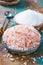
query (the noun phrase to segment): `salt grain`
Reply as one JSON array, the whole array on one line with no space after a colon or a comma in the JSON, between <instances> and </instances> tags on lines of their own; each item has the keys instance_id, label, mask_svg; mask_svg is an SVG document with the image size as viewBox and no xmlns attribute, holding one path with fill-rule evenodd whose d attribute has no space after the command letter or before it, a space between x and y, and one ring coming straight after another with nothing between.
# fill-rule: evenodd
<instances>
[{"instance_id":1,"label":"salt grain","mask_svg":"<svg viewBox=\"0 0 43 65\"><path fill-rule=\"evenodd\" d=\"M4 48L5 51L8 49Z\"/></svg>"},{"instance_id":2,"label":"salt grain","mask_svg":"<svg viewBox=\"0 0 43 65\"><path fill-rule=\"evenodd\" d=\"M43 59L42 60L43 62Z\"/></svg>"},{"instance_id":3,"label":"salt grain","mask_svg":"<svg viewBox=\"0 0 43 65\"><path fill-rule=\"evenodd\" d=\"M25 56L22 56L22 58L25 58Z\"/></svg>"},{"instance_id":4,"label":"salt grain","mask_svg":"<svg viewBox=\"0 0 43 65\"><path fill-rule=\"evenodd\" d=\"M14 56L10 55L10 59L11 58Z\"/></svg>"},{"instance_id":5,"label":"salt grain","mask_svg":"<svg viewBox=\"0 0 43 65\"><path fill-rule=\"evenodd\" d=\"M14 61L16 60L13 58L8 58L11 59L9 60L13 62Z\"/></svg>"},{"instance_id":6,"label":"salt grain","mask_svg":"<svg viewBox=\"0 0 43 65\"><path fill-rule=\"evenodd\" d=\"M24 65L28 65L26 61L25 60Z\"/></svg>"},{"instance_id":7,"label":"salt grain","mask_svg":"<svg viewBox=\"0 0 43 65\"><path fill-rule=\"evenodd\" d=\"M35 62L36 61L33 61L33 65Z\"/></svg>"},{"instance_id":8,"label":"salt grain","mask_svg":"<svg viewBox=\"0 0 43 65\"><path fill-rule=\"evenodd\" d=\"M40 31L43 33L43 30Z\"/></svg>"},{"instance_id":9,"label":"salt grain","mask_svg":"<svg viewBox=\"0 0 43 65\"><path fill-rule=\"evenodd\" d=\"M23 58L20 59L23 61Z\"/></svg>"},{"instance_id":10,"label":"salt grain","mask_svg":"<svg viewBox=\"0 0 43 65\"><path fill-rule=\"evenodd\" d=\"M29 60L26 61L29 62Z\"/></svg>"},{"instance_id":11,"label":"salt grain","mask_svg":"<svg viewBox=\"0 0 43 65\"><path fill-rule=\"evenodd\" d=\"M6 53L5 55L2 56L5 57L6 57Z\"/></svg>"},{"instance_id":12,"label":"salt grain","mask_svg":"<svg viewBox=\"0 0 43 65\"><path fill-rule=\"evenodd\" d=\"M9 51L5 48L4 47L3 52L7 52L6 53Z\"/></svg>"},{"instance_id":13,"label":"salt grain","mask_svg":"<svg viewBox=\"0 0 43 65\"><path fill-rule=\"evenodd\" d=\"M40 59L40 58L41 57L37 58Z\"/></svg>"},{"instance_id":14,"label":"salt grain","mask_svg":"<svg viewBox=\"0 0 43 65\"><path fill-rule=\"evenodd\" d=\"M20 59L18 58L20 57L16 57L16 60Z\"/></svg>"},{"instance_id":15,"label":"salt grain","mask_svg":"<svg viewBox=\"0 0 43 65\"><path fill-rule=\"evenodd\" d=\"M36 60L36 58L32 58L34 57L30 58L33 59L35 62Z\"/></svg>"},{"instance_id":16,"label":"salt grain","mask_svg":"<svg viewBox=\"0 0 43 65\"><path fill-rule=\"evenodd\" d=\"M11 55L8 53L7 56L7 58Z\"/></svg>"},{"instance_id":17,"label":"salt grain","mask_svg":"<svg viewBox=\"0 0 43 65\"><path fill-rule=\"evenodd\" d=\"M40 28L37 28L38 31Z\"/></svg>"},{"instance_id":18,"label":"salt grain","mask_svg":"<svg viewBox=\"0 0 43 65\"><path fill-rule=\"evenodd\" d=\"M43 58L43 56L40 57Z\"/></svg>"}]
</instances>

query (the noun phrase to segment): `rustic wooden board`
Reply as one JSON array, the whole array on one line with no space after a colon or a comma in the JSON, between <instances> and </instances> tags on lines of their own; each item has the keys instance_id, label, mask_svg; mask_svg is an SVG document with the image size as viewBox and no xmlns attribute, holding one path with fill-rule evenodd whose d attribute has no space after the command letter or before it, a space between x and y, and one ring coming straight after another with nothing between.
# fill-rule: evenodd
<instances>
[{"instance_id":1,"label":"rustic wooden board","mask_svg":"<svg viewBox=\"0 0 43 65\"><path fill-rule=\"evenodd\" d=\"M6 2L2 0L0 0L0 4L5 5L13 5L18 3L19 1L20 0L16 0L12 2Z\"/></svg>"},{"instance_id":2,"label":"rustic wooden board","mask_svg":"<svg viewBox=\"0 0 43 65\"><path fill-rule=\"evenodd\" d=\"M1 43L0 45L0 65L24 65L24 62L27 62L28 64L29 65L38 65L38 63L37 62L33 63L33 61L30 56L31 55L26 55L24 59L22 61L21 58L22 60L22 55L18 55L14 54L13 57L15 59L14 62L10 61L10 59L6 57L3 57L4 52L6 55L6 51L3 51L4 47L3 46ZM15 58L19 57L19 59L18 60ZM1 50L2 47L3 49ZM38 56L39 56L39 55L38 54Z\"/></svg>"}]
</instances>

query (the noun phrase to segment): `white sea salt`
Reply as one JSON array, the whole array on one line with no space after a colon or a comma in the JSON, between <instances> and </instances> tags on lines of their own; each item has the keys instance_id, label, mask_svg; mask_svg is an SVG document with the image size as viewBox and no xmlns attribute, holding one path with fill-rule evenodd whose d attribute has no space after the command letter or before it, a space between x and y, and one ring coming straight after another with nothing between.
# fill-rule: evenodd
<instances>
[{"instance_id":1,"label":"white sea salt","mask_svg":"<svg viewBox=\"0 0 43 65\"><path fill-rule=\"evenodd\" d=\"M32 58L34 57L30 58L34 60L32 61L36 61L36 58Z\"/></svg>"},{"instance_id":2,"label":"white sea salt","mask_svg":"<svg viewBox=\"0 0 43 65\"><path fill-rule=\"evenodd\" d=\"M30 25L30 26L34 25L32 26L37 25L38 25L42 23L43 23L43 14L40 13L30 9L27 10L22 12L16 15L14 19L18 24ZM25 22L24 23L24 21L25 21Z\"/></svg>"}]
</instances>

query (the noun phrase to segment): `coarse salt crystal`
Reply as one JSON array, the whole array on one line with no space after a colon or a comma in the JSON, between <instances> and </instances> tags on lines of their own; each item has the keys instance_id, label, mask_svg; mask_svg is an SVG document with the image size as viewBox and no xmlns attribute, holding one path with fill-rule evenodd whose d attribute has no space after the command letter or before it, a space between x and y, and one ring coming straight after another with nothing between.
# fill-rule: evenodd
<instances>
[{"instance_id":1,"label":"coarse salt crystal","mask_svg":"<svg viewBox=\"0 0 43 65\"><path fill-rule=\"evenodd\" d=\"M40 57L43 58L43 56Z\"/></svg>"},{"instance_id":2,"label":"coarse salt crystal","mask_svg":"<svg viewBox=\"0 0 43 65\"><path fill-rule=\"evenodd\" d=\"M43 33L43 30L40 31Z\"/></svg>"},{"instance_id":3,"label":"coarse salt crystal","mask_svg":"<svg viewBox=\"0 0 43 65\"><path fill-rule=\"evenodd\" d=\"M27 56L22 56L22 58L25 58Z\"/></svg>"},{"instance_id":4,"label":"coarse salt crystal","mask_svg":"<svg viewBox=\"0 0 43 65\"><path fill-rule=\"evenodd\" d=\"M35 62L36 61L33 61L33 65Z\"/></svg>"},{"instance_id":5,"label":"coarse salt crystal","mask_svg":"<svg viewBox=\"0 0 43 65\"><path fill-rule=\"evenodd\" d=\"M16 60L20 59L18 58L20 57L16 57Z\"/></svg>"},{"instance_id":6,"label":"coarse salt crystal","mask_svg":"<svg viewBox=\"0 0 43 65\"><path fill-rule=\"evenodd\" d=\"M11 59L9 60L13 62L14 61L16 60L13 58L8 58Z\"/></svg>"},{"instance_id":7,"label":"coarse salt crystal","mask_svg":"<svg viewBox=\"0 0 43 65\"><path fill-rule=\"evenodd\" d=\"M7 55L8 59L9 57L12 58L13 57L9 52Z\"/></svg>"},{"instance_id":8,"label":"coarse salt crystal","mask_svg":"<svg viewBox=\"0 0 43 65\"><path fill-rule=\"evenodd\" d=\"M23 58L20 59L23 60Z\"/></svg>"},{"instance_id":9,"label":"coarse salt crystal","mask_svg":"<svg viewBox=\"0 0 43 65\"><path fill-rule=\"evenodd\" d=\"M6 54L3 54L3 57L6 57Z\"/></svg>"},{"instance_id":10,"label":"coarse salt crystal","mask_svg":"<svg viewBox=\"0 0 43 65\"><path fill-rule=\"evenodd\" d=\"M4 48L5 51L8 49Z\"/></svg>"},{"instance_id":11,"label":"coarse salt crystal","mask_svg":"<svg viewBox=\"0 0 43 65\"><path fill-rule=\"evenodd\" d=\"M27 62L25 60L24 65L27 65Z\"/></svg>"},{"instance_id":12,"label":"coarse salt crystal","mask_svg":"<svg viewBox=\"0 0 43 65\"><path fill-rule=\"evenodd\" d=\"M35 62L36 60L36 58L32 58L34 57L30 58L33 59Z\"/></svg>"},{"instance_id":13,"label":"coarse salt crystal","mask_svg":"<svg viewBox=\"0 0 43 65\"><path fill-rule=\"evenodd\" d=\"M7 56L8 57L11 55L8 53Z\"/></svg>"}]
</instances>

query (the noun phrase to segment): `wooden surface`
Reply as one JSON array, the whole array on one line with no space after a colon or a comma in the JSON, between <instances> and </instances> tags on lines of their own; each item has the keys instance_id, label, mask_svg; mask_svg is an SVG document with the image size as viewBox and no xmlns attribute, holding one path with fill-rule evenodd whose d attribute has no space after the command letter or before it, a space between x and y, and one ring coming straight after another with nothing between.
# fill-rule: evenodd
<instances>
[{"instance_id":1,"label":"wooden surface","mask_svg":"<svg viewBox=\"0 0 43 65\"><path fill-rule=\"evenodd\" d=\"M28 65L39 65L36 61L35 63L31 62L33 61L30 57L30 55L27 55L25 59L22 61L21 58L22 57L18 55L14 55L14 60L17 56L18 57L21 59L17 60L16 60L13 62L10 61L9 58L3 57L3 50L4 48L2 44L0 42L0 65L24 65L25 60L27 63L28 61ZM34 7L32 8L34 9L42 13L43 13L43 9L36 3L32 2L28 2L27 7L30 6ZM40 57L40 54L37 55Z\"/></svg>"},{"instance_id":2,"label":"wooden surface","mask_svg":"<svg viewBox=\"0 0 43 65\"><path fill-rule=\"evenodd\" d=\"M6 53L6 51L3 50L4 48L2 44L0 44L1 48L3 48L0 52L1 52L0 55L0 65L25 65L25 62L29 63L27 64L26 65L38 65L38 63L37 62L33 63L33 61L30 56L31 55L18 55L14 54L13 57L15 60L14 61L14 62L10 60L9 56L8 58L6 54L6 56L7 57L3 57L4 53L5 55ZM24 58L21 56L26 56ZM16 59L18 57L20 59ZM7 55L8 53L10 52L7 52ZM39 54L38 56L40 56ZM21 60L22 59L24 60Z\"/></svg>"},{"instance_id":3,"label":"wooden surface","mask_svg":"<svg viewBox=\"0 0 43 65\"><path fill-rule=\"evenodd\" d=\"M0 0L0 4L5 5L13 5L18 3L19 1L20 0L16 0L12 2L5 2L4 0Z\"/></svg>"},{"instance_id":4,"label":"wooden surface","mask_svg":"<svg viewBox=\"0 0 43 65\"><path fill-rule=\"evenodd\" d=\"M33 1L32 2L28 1L28 2L25 0L27 2L27 6L32 6L32 8L41 13L43 13L43 8L38 4Z\"/></svg>"}]
</instances>

